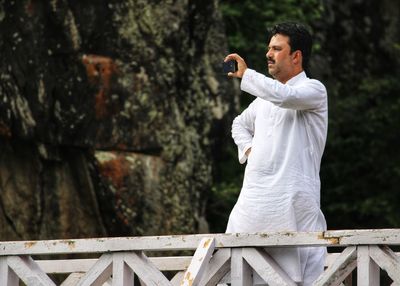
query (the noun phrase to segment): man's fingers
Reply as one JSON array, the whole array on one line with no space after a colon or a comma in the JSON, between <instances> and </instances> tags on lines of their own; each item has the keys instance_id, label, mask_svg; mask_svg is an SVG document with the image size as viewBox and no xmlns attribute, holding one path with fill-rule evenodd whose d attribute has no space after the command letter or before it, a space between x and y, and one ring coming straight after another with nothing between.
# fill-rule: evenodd
<instances>
[{"instance_id":1,"label":"man's fingers","mask_svg":"<svg viewBox=\"0 0 400 286\"><path fill-rule=\"evenodd\" d=\"M234 72L230 72L226 75L229 77L240 78L240 77L238 73L239 72L232 73Z\"/></svg>"},{"instance_id":2,"label":"man's fingers","mask_svg":"<svg viewBox=\"0 0 400 286\"><path fill-rule=\"evenodd\" d=\"M225 57L224 62L231 60L236 60L241 59L239 55L235 53L234 54L230 54Z\"/></svg>"},{"instance_id":3,"label":"man's fingers","mask_svg":"<svg viewBox=\"0 0 400 286\"><path fill-rule=\"evenodd\" d=\"M224 60L225 62L231 59L232 54L230 54L226 56Z\"/></svg>"},{"instance_id":4,"label":"man's fingers","mask_svg":"<svg viewBox=\"0 0 400 286\"><path fill-rule=\"evenodd\" d=\"M232 59L228 56L226 56L224 60L224 62L227 62L228 61Z\"/></svg>"}]
</instances>

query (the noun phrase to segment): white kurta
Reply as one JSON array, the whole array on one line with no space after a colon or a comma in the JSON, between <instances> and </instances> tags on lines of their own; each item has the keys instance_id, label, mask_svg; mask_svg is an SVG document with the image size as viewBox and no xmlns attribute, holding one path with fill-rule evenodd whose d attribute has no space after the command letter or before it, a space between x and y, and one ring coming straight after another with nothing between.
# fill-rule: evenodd
<instances>
[{"instance_id":1,"label":"white kurta","mask_svg":"<svg viewBox=\"0 0 400 286\"><path fill-rule=\"evenodd\" d=\"M316 80L307 78L306 74L302 72L283 84L247 68L241 82L241 89L257 97L232 123L232 136L238 148L240 163L247 162L242 189L237 202L230 215L226 233L239 232L292 231L319 231L326 230L326 221L320 209L320 182L319 175L321 159L325 145L327 132L327 93L323 84ZM326 249L321 248L273 249L268 251L293 280L309 285L323 271ZM245 151L251 147L251 153L247 159Z\"/></svg>"}]
</instances>

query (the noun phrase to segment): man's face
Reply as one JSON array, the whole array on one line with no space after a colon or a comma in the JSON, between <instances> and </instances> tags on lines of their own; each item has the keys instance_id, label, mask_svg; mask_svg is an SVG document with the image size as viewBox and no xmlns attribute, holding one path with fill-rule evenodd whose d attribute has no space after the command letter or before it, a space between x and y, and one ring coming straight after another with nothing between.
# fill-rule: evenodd
<instances>
[{"instance_id":1,"label":"man's face","mask_svg":"<svg viewBox=\"0 0 400 286\"><path fill-rule=\"evenodd\" d=\"M291 54L291 49L289 43L289 37L284 35L279 34L275 34L271 39L266 54L268 67L268 71L271 76L279 81L284 83L292 77L294 72L294 53Z\"/></svg>"}]
</instances>

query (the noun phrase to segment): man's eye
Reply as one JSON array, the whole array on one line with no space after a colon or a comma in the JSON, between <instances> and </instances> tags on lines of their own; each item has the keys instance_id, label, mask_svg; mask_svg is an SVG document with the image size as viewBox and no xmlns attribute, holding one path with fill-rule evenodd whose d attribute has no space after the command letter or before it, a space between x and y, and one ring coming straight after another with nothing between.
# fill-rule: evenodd
<instances>
[{"instance_id":1,"label":"man's eye","mask_svg":"<svg viewBox=\"0 0 400 286\"><path fill-rule=\"evenodd\" d=\"M271 47L266 50L269 51L271 50L274 51L279 51L282 49L278 47Z\"/></svg>"}]
</instances>

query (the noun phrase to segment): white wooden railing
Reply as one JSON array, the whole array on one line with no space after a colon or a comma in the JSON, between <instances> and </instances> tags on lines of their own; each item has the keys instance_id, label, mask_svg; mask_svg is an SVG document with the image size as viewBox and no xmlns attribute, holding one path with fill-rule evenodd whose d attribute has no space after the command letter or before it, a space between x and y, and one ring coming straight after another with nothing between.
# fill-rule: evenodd
<instances>
[{"instance_id":1,"label":"white wooden railing","mask_svg":"<svg viewBox=\"0 0 400 286\"><path fill-rule=\"evenodd\" d=\"M276 264L270 256L264 251L264 247L285 247L326 246L342 250L328 255L326 270L313 285L351 285L351 275L357 267L357 285L374 286L380 285L380 268L392 280L391 285L400 285L400 257L390 248L400 246L400 229L383 229L381 230L349 230L303 233L290 232L247 234L213 234L137 237L79 239L67 240L25 241L0 242L0 286L33 285L57 285L50 277L57 276L64 281L59 285L134 285L135 281L143 285L214 285L226 283L233 285L297 285ZM43 260L37 257L43 256L56 258ZM59 259L66 254L74 259Z\"/></svg>"}]
</instances>

